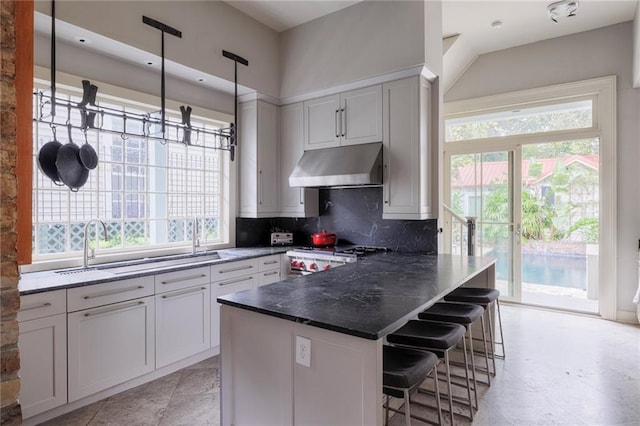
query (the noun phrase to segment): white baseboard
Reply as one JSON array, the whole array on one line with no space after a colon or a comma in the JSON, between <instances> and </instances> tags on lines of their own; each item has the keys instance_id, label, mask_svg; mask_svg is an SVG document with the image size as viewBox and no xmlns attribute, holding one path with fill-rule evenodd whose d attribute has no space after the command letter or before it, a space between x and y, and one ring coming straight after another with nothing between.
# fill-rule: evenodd
<instances>
[{"instance_id":1,"label":"white baseboard","mask_svg":"<svg viewBox=\"0 0 640 426\"><path fill-rule=\"evenodd\" d=\"M36 425L98 401L108 397L125 391L148 382L152 381L219 354L220 350L219 346L208 350L171 364L139 377L76 401L55 408L27 419L23 419L23 426L29 426Z\"/></svg>"},{"instance_id":2,"label":"white baseboard","mask_svg":"<svg viewBox=\"0 0 640 426\"><path fill-rule=\"evenodd\" d=\"M618 310L617 313L617 321L620 322L635 324L639 324L638 318L638 314L637 312L629 311L624 311Z\"/></svg>"}]
</instances>

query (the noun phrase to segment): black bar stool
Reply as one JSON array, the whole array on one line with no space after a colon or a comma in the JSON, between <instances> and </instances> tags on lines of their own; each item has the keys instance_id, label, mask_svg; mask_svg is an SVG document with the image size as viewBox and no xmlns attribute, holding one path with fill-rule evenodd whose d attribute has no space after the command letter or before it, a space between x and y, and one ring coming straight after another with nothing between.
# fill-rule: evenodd
<instances>
[{"instance_id":1,"label":"black bar stool","mask_svg":"<svg viewBox=\"0 0 640 426\"><path fill-rule=\"evenodd\" d=\"M452 426L454 417L453 404L452 386L450 368L449 351L455 348L461 340L463 344L464 362L466 367L468 364L465 335L466 333L466 328L458 324L419 320L411 320L395 332L387 335L387 341L396 345L406 346L419 349L429 350L435 352L438 357L444 359L446 372L447 391L449 402L449 409ZM471 397L471 386L469 376L469 368L465 368L467 388L468 402L470 413L470 419L473 420L473 403Z\"/></svg>"},{"instance_id":2,"label":"black bar stool","mask_svg":"<svg viewBox=\"0 0 640 426\"><path fill-rule=\"evenodd\" d=\"M479 305L484 307L488 317L489 333L489 338L492 344L492 349L491 353L494 375L495 373L495 357L504 359L506 355L504 342L504 338L499 300L500 292L496 289L465 287L459 287L444 297L445 301L466 303ZM495 304L497 309L500 337L500 341L494 338L492 317L490 313L490 308ZM496 352L496 345L500 346L503 354L499 355Z\"/></svg>"},{"instance_id":3,"label":"black bar stool","mask_svg":"<svg viewBox=\"0 0 640 426\"><path fill-rule=\"evenodd\" d=\"M451 303L436 303L426 310L418 314L419 319L426 320L448 322L459 324L465 327L468 335L472 372L472 377L474 385L474 397L477 409L478 406L477 395L476 367L473 346L473 341L472 326L480 320L485 361L487 381L489 386L491 375L489 367L489 359L487 349L487 342L485 330L484 315L484 308L478 305L458 303L453 302Z\"/></svg>"},{"instance_id":4,"label":"black bar stool","mask_svg":"<svg viewBox=\"0 0 640 426\"><path fill-rule=\"evenodd\" d=\"M438 359L436 355L430 352L390 346L386 345L383 348L383 392L386 396L385 413L385 426L389 422L389 410L399 412L401 411L389 407L389 397L404 398L404 413L406 425L411 426L411 416L425 422L432 423L430 420L411 415L410 408L410 392L421 384L433 371L433 378L435 382L437 410L438 414L438 425L442 425L442 418L439 394L437 370Z\"/></svg>"}]
</instances>

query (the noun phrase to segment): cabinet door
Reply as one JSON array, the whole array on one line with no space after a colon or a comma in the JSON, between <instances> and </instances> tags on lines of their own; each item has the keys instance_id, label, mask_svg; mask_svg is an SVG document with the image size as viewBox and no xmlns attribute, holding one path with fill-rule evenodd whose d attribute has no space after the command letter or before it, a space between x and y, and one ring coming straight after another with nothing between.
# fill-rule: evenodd
<instances>
[{"instance_id":1,"label":"cabinet door","mask_svg":"<svg viewBox=\"0 0 640 426\"><path fill-rule=\"evenodd\" d=\"M304 104L304 150L318 149L338 146L340 142L340 96L337 94L303 102Z\"/></svg>"},{"instance_id":2,"label":"cabinet door","mask_svg":"<svg viewBox=\"0 0 640 426\"><path fill-rule=\"evenodd\" d=\"M21 386L19 399L22 407L23 418L28 418L63 404L67 403L67 332L66 313L20 322L19 346L20 352L20 370Z\"/></svg>"},{"instance_id":3,"label":"cabinet door","mask_svg":"<svg viewBox=\"0 0 640 426\"><path fill-rule=\"evenodd\" d=\"M156 369L209 349L210 345L210 286L207 284L155 296L156 344Z\"/></svg>"},{"instance_id":4,"label":"cabinet door","mask_svg":"<svg viewBox=\"0 0 640 426\"><path fill-rule=\"evenodd\" d=\"M248 276L243 276L223 281L212 283L211 312L211 346L215 347L220 345L220 305L216 300L217 297L237 292L251 289L255 287L257 283L257 275L252 275Z\"/></svg>"},{"instance_id":5,"label":"cabinet door","mask_svg":"<svg viewBox=\"0 0 640 426\"><path fill-rule=\"evenodd\" d=\"M303 153L303 102L284 106L280 108L280 144L279 148L280 156L280 215L286 217L318 217L318 189L289 187L289 177Z\"/></svg>"},{"instance_id":6,"label":"cabinet door","mask_svg":"<svg viewBox=\"0 0 640 426\"><path fill-rule=\"evenodd\" d=\"M383 118L382 105L382 85L374 86L343 93L341 95L341 118L340 122L341 130L341 145L349 145L376 142L382 141L382 122Z\"/></svg>"},{"instance_id":7,"label":"cabinet door","mask_svg":"<svg viewBox=\"0 0 640 426\"><path fill-rule=\"evenodd\" d=\"M239 148L238 146L240 171L240 217L271 217L278 212L279 205L278 198L278 107L262 101L251 101L240 105Z\"/></svg>"},{"instance_id":8,"label":"cabinet door","mask_svg":"<svg viewBox=\"0 0 640 426\"><path fill-rule=\"evenodd\" d=\"M419 110L420 106L419 83L417 77L384 84L383 92L384 102L385 131L383 141L384 174L383 193L383 217L389 219L411 218L418 219L415 215L419 214L421 185L420 178L420 129Z\"/></svg>"},{"instance_id":9,"label":"cabinet door","mask_svg":"<svg viewBox=\"0 0 640 426\"><path fill-rule=\"evenodd\" d=\"M68 314L68 381L69 403L82 398L152 371L155 369L154 317L154 297L144 298L71 313Z\"/></svg>"},{"instance_id":10,"label":"cabinet door","mask_svg":"<svg viewBox=\"0 0 640 426\"><path fill-rule=\"evenodd\" d=\"M252 101L241 104L239 108L239 134L238 155L240 171L239 181L240 191L240 214L249 217L257 212L258 184L257 172L258 168L258 147L257 143L258 133L258 124L257 101Z\"/></svg>"},{"instance_id":11,"label":"cabinet door","mask_svg":"<svg viewBox=\"0 0 640 426\"><path fill-rule=\"evenodd\" d=\"M278 134L278 107L262 101L258 101L258 137L257 141L258 147L258 213L277 213L279 208L278 195L278 148L277 144Z\"/></svg>"}]
</instances>

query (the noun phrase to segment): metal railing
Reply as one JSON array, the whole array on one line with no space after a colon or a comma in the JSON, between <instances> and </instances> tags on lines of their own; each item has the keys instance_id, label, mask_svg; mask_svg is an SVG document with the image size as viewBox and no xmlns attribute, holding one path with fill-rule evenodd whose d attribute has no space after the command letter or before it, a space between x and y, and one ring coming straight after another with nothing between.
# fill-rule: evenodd
<instances>
[{"instance_id":1,"label":"metal railing","mask_svg":"<svg viewBox=\"0 0 640 426\"><path fill-rule=\"evenodd\" d=\"M445 204L443 204L443 227L442 231L444 240L444 253L474 256L476 245L476 217L462 217Z\"/></svg>"}]
</instances>

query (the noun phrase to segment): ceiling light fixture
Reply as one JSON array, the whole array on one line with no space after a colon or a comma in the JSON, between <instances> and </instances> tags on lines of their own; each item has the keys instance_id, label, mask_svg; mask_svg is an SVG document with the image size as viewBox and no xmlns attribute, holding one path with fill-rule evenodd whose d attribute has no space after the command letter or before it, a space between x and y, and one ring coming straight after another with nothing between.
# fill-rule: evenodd
<instances>
[{"instance_id":1,"label":"ceiling light fixture","mask_svg":"<svg viewBox=\"0 0 640 426\"><path fill-rule=\"evenodd\" d=\"M500 29L502 27L503 23L501 20L496 20L491 23L491 27L494 29Z\"/></svg>"},{"instance_id":2,"label":"ceiling light fixture","mask_svg":"<svg viewBox=\"0 0 640 426\"><path fill-rule=\"evenodd\" d=\"M575 16L578 6L578 0L562 0L551 3L547 6L547 10L548 16L553 22L558 23L558 18L563 18Z\"/></svg>"}]
</instances>

